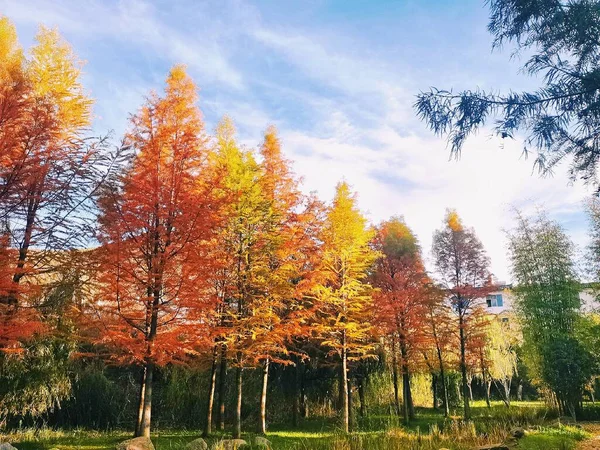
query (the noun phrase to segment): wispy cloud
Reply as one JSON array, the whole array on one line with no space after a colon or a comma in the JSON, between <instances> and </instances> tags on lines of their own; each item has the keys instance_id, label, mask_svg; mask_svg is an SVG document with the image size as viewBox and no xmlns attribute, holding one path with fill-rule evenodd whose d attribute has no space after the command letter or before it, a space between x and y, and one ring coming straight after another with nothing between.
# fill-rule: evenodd
<instances>
[{"instance_id":1,"label":"wispy cloud","mask_svg":"<svg viewBox=\"0 0 600 450\"><path fill-rule=\"evenodd\" d=\"M29 23L42 23L48 26L58 26L63 33L90 41L110 40L116 43L115 51L132 49L142 53L151 58L166 59L171 63L185 63L208 82L225 84L231 88L240 89L244 87L243 75L229 62L227 49L219 40L219 35L201 26L190 29L179 29L176 16L172 21L165 20L168 14L159 10L149 2L138 0L115 2L106 2L98 0L89 0L80 2L31 0L27 2L5 1L2 10L15 21Z\"/></svg>"},{"instance_id":2,"label":"wispy cloud","mask_svg":"<svg viewBox=\"0 0 600 450\"><path fill-rule=\"evenodd\" d=\"M335 184L344 178L358 191L360 204L374 223L393 215L404 215L428 254L433 231L440 225L446 207L456 207L466 223L475 227L492 259L494 273L505 279L508 275L504 229L512 226L512 206L531 212L536 205L544 206L566 226L580 245L586 244L581 201L590 192L581 185L570 186L564 171L558 171L554 178L541 179L531 173L531 162L521 159L521 142L492 139L484 132L468 141L461 162L450 161L445 143L428 132L415 116L412 107L415 92L446 80L500 87L521 81L512 73L514 68L494 56L493 71L486 62L489 50L483 19L471 13L447 29L435 29L436 40L426 27L413 24L410 16L399 15L387 19L384 36L365 33L358 27L340 27L339 21L311 20L310 12L291 11L307 5L274 2L250 4L244 0L156 2L139 0L107 2L99 0L72 1L0 0L1 11L13 19L26 39L30 39L37 22L59 27L79 52L88 59L87 73L97 99L101 127L123 130L127 113L135 111L150 88L160 89L167 68L174 63L186 63L202 89L201 102L210 130L225 112L237 120L240 140L248 146L257 146L268 123L278 125L287 155L295 161L295 171L303 177L306 191L316 190L325 200L332 197ZM428 10L426 19L418 22L432 26L449 23L445 10ZM452 45L470 45L467 53ZM445 53L433 45L449 49Z\"/></svg>"}]
</instances>

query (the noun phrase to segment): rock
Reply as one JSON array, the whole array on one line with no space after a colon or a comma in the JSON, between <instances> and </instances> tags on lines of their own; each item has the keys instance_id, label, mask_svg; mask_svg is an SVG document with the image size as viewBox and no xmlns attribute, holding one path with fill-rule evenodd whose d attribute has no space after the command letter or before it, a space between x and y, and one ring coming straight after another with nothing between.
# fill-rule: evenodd
<instances>
[{"instance_id":1,"label":"rock","mask_svg":"<svg viewBox=\"0 0 600 450\"><path fill-rule=\"evenodd\" d=\"M155 450L154 446L149 438L145 437L139 437L131 439L118 443L115 450Z\"/></svg>"},{"instance_id":2,"label":"rock","mask_svg":"<svg viewBox=\"0 0 600 450\"><path fill-rule=\"evenodd\" d=\"M0 443L0 450L17 450L16 448L9 443L7 442L3 442L5 443Z\"/></svg>"},{"instance_id":3,"label":"rock","mask_svg":"<svg viewBox=\"0 0 600 450\"><path fill-rule=\"evenodd\" d=\"M509 450L511 449L507 446L503 444L489 444L491 445L481 446L476 448L476 450Z\"/></svg>"},{"instance_id":4,"label":"rock","mask_svg":"<svg viewBox=\"0 0 600 450\"><path fill-rule=\"evenodd\" d=\"M260 449L265 449L270 450L272 449L272 445L270 441L269 440L265 438L260 436L257 436L253 439L252 446L257 448Z\"/></svg>"},{"instance_id":5,"label":"rock","mask_svg":"<svg viewBox=\"0 0 600 450\"><path fill-rule=\"evenodd\" d=\"M518 439L520 439L524 437L525 435L525 431L524 429L520 427L516 427L510 431L510 435L515 438Z\"/></svg>"},{"instance_id":6,"label":"rock","mask_svg":"<svg viewBox=\"0 0 600 450\"><path fill-rule=\"evenodd\" d=\"M199 438L192 441L185 446L185 450L208 450L208 446L206 442L201 438Z\"/></svg>"},{"instance_id":7,"label":"rock","mask_svg":"<svg viewBox=\"0 0 600 450\"><path fill-rule=\"evenodd\" d=\"M216 442L212 448L212 450L241 450L243 447L248 445L246 441L241 439L229 439Z\"/></svg>"}]
</instances>

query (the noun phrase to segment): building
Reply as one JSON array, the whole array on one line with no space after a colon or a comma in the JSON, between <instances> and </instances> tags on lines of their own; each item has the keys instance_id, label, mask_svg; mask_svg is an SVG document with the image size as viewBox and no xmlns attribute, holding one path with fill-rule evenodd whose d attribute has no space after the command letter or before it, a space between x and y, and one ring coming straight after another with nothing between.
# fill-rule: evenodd
<instances>
[{"instance_id":1,"label":"building","mask_svg":"<svg viewBox=\"0 0 600 450\"><path fill-rule=\"evenodd\" d=\"M499 283L497 289L486 296L485 301L481 299L487 313L500 317L503 322L508 322L514 314L515 302L515 298L511 284ZM591 312L600 311L600 303L597 298L597 295L591 287L585 286L583 290L578 294L581 302L581 309L585 312Z\"/></svg>"}]
</instances>

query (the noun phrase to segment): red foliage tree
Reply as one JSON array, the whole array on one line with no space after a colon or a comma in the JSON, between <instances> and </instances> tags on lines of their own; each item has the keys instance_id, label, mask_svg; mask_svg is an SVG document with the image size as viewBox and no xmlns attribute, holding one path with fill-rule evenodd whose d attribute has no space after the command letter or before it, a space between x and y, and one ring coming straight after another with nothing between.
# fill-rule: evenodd
<instances>
[{"instance_id":1,"label":"red foliage tree","mask_svg":"<svg viewBox=\"0 0 600 450\"><path fill-rule=\"evenodd\" d=\"M104 140L90 141L84 136L91 121L92 100L86 95L80 81L82 64L56 31L41 28L36 38L37 42L27 59L18 44L14 26L5 18L0 18L0 213L3 260L0 264L0 313L2 320L0 343L4 349L15 348L17 338L31 336L32 332L41 328L32 299L39 293L43 282L49 278L49 273L70 262L61 258L66 253L58 251L85 245L88 235L86 228L94 218L92 198L110 171L114 159L106 150Z\"/></svg>"},{"instance_id":2,"label":"red foliage tree","mask_svg":"<svg viewBox=\"0 0 600 450\"><path fill-rule=\"evenodd\" d=\"M393 218L378 227L373 246L382 254L377 262L375 271L372 277L373 285L378 288L374 298L377 321L382 331L392 342L393 362L397 361L396 350L398 346L403 380L403 413L406 423L415 416L410 385L410 375L412 370L422 363L422 352L426 344L426 337L424 333L429 279L424 268L417 239L402 219ZM395 398L398 403L397 375L395 376Z\"/></svg>"},{"instance_id":3,"label":"red foliage tree","mask_svg":"<svg viewBox=\"0 0 600 450\"><path fill-rule=\"evenodd\" d=\"M469 335L474 333L474 328L469 326L476 323L474 312L481 299L485 297L493 288L490 283L489 261L482 244L476 235L473 229L466 228L455 211L448 210L443 227L434 233L432 251L439 276L452 307L458 318L458 329L460 349L460 366L462 381L465 419L469 419L471 414L469 400L470 392L468 388L468 363L467 346Z\"/></svg>"},{"instance_id":4,"label":"red foliage tree","mask_svg":"<svg viewBox=\"0 0 600 450\"><path fill-rule=\"evenodd\" d=\"M208 334L207 317L213 310L214 297L206 286L203 274L209 264L205 247L211 236L215 211L211 193L212 187L205 177L207 151L200 111L196 105L198 89L180 65L170 71L164 96L151 95L147 102L131 121L131 129L125 138L137 153L129 168L116 183L106 189L100 201L101 214L100 221L100 278L94 307L99 329L94 341L110 349L112 358L117 362L139 364L144 368L140 394L140 412L136 429L136 435L150 436L153 376L155 367L180 360L202 348Z\"/></svg>"}]
</instances>

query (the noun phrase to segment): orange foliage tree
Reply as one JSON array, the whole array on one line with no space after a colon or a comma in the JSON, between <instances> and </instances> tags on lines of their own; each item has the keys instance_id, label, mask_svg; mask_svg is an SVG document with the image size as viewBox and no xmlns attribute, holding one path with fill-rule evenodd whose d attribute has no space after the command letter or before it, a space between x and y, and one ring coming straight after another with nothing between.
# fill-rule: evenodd
<instances>
[{"instance_id":1,"label":"orange foliage tree","mask_svg":"<svg viewBox=\"0 0 600 450\"><path fill-rule=\"evenodd\" d=\"M106 188L100 200L100 276L94 305L97 325L96 343L111 349L111 356L116 362L139 364L144 368L140 392L140 405L135 435L150 436L153 377L155 367L183 359L204 348L207 339L209 315L213 310L214 297L205 282L204 272L210 270L205 247L211 238L216 210L212 194L211 180L206 178L207 150L201 114L197 106L197 87L181 66L176 66L168 74L164 97L152 94L147 102L131 120L131 128L125 140L137 152L130 166L111 186Z\"/></svg>"},{"instance_id":2,"label":"orange foliage tree","mask_svg":"<svg viewBox=\"0 0 600 450\"><path fill-rule=\"evenodd\" d=\"M446 296L444 291L436 286L430 284L428 291L423 331L426 335L429 343L429 348L426 354L433 355L429 359L432 368L434 365L432 361L435 360L439 377L439 385L441 389L441 397L444 414L446 417L450 414L449 405L447 378L448 370L455 367L455 359L453 350L458 344L456 337L455 317L450 306L446 300ZM434 407L435 405L435 386L434 384Z\"/></svg>"},{"instance_id":3,"label":"orange foliage tree","mask_svg":"<svg viewBox=\"0 0 600 450\"><path fill-rule=\"evenodd\" d=\"M417 238L401 218L393 218L379 225L373 246L381 255L376 264L376 268L372 277L373 285L378 289L374 297L377 322L383 334L392 340L392 348L393 370L396 371L396 343L398 347L403 381L403 412L405 423L414 417L414 409L410 384L411 369L416 369L422 362L422 353L426 345L427 337L424 333L429 280L423 264ZM394 380L396 408L399 409L398 396L397 375Z\"/></svg>"},{"instance_id":4,"label":"orange foliage tree","mask_svg":"<svg viewBox=\"0 0 600 450\"><path fill-rule=\"evenodd\" d=\"M218 242L212 250L218 265L218 270L213 273L213 282L219 290L221 321L222 329L218 339L222 346L220 379L219 383L221 422L224 426L224 410L226 358L230 360L236 371L235 381L236 392L235 420L233 433L235 437L241 436L241 418L243 370L251 364L246 345L252 334L247 324L251 315L254 296L261 290L261 283L267 252L264 237L266 218L268 214L268 203L264 197L260 184L260 168L252 152L239 147L236 141L234 123L226 116L218 125L216 135L217 144L213 162L214 170L221 175L221 185L217 190L219 198L223 200L224 204L222 215L223 220L218 229Z\"/></svg>"},{"instance_id":5,"label":"orange foliage tree","mask_svg":"<svg viewBox=\"0 0 600 450\"><path fill-rule=\"evenodd\" d=\"M251 332L247 350L253 359L262 366L263 379L261 392L259 433L266 434L266 405L269 368L270 362L282 364L291 364L288 346L290 336L298 337L307 334L307 312L304 307L303 296L311 286L309 281L312 268L310 261L315 251L315 233L318 229L318 222L317 218L318 206L311 197L305 197L300 193L298 180L294 176L290 167L290 162L283 157L279 139L275 127L268 127L260 151L262 158L260 184L263 195L268 204L263 240L266 245L264 249L265 262L260 276L262 287L254 298L252 311L247 326Z\"/></svg>"},{"instance_id":6,"label":"orange foliage tree","mask_svg":"<svg viewBox=\"0 0 600 450\"><path fill-rule=\"evenodd\" d=\"M28 304L39 292L43 278L37 274L47 273L66 263L56 251L86 245L88 236L87 229L94 217L92 199L116 160L107 150L105 140L91 140L84 138L91 121L91 100L85 93L80 81L82 64L56 31L42 27L36 37L37 42L27 59L19 46L14 26L5 18L0 18L0 216L3 226L1 231L4 262L0 266L0 304L2 319L0 342L4 349L13 347L19 337L26 337L41 329L34 304Z\"/></svg>"},{"instance_id":7,"label":"orange foliage tree","mask_svg":"<svg viewBox=\"0 0 600 450\"><path fill-rule=\"evenodd\" d=\"M259 432L266 433L266 404L269 368L272 362L286 364L290 363L287 341L290 336L299 334L303 326L303 309L300 304L307 255L312 254L307 250L313 243L313 203L301 194L288 162L282 155L279 139L273 126L267 130L260 151L262 161L258 163L251 152L239 148L235 140L235 130L230 118L225 118L217 128L217 150L215 154L215 170L222 175L223 183L219 190L225 204L223 224L219 232L219 243L213 248L219 267L215 272L213 282L218 287L222 301L220 309L222 326L216 341L222 348L219 392L222 392L226 366L225 358L228 353L236 369L236 389L237 395L235 411L234 436L238 438L241 433L242 379L244 368L262 366L263 380L260 401ZM213 364L209 397L213 396L216 364ZM220 394L221 425L224 405ZM210 425L206 425L205 434L210 433Z\"/></svg>"}]
</instances>

